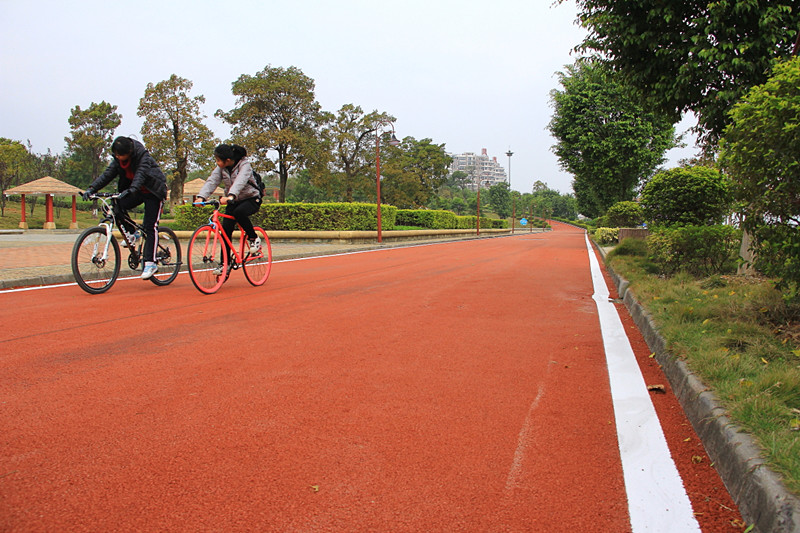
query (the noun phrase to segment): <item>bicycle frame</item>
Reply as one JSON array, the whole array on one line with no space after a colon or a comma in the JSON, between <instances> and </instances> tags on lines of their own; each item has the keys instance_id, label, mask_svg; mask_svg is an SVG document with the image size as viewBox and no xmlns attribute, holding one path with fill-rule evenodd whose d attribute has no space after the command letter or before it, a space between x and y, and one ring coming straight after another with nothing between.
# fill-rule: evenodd
<instances>
[{"instance_id":1,"label":"bicycle frame","mask_svg":"<svg viewBox=\"0 0 800 533\"><path fill-rule=\"evenodd\" d=\"M127 264L130 269L136 271L143 263L143 250L148 240L147 235L143 235L136 246L123 229L119 222L129 225L144 234L143 226L133 221L127 213L118 214L114 212L116 194L92 194L93 199L101 201L102 217L97 225L86 229L76 241L72 251L71 264L73 274L80 287L91 294L99 294L108 290L114 283L119 275L121 262L119 244L113 233L115 225L119 228L123 244L128 250ZM155 285L163 286L172 283L180 271L182 254L177 236L170 228L157 226L154 247L154 258L156 265L156 274L148 277ZM159 238L160 234L164 236L164 245Z\"/></svg>"},{"instance_id":2,"label":"bicycle frame","mask_svg":"<svg viewBox=\"0 0 800 533\"><path fill-rule=\"evenodd\" d=\"M113 207L106 198L111 199L115 198L115 195L111 194L96 194L93 196L102 202L101 210L103 211L104 215L98 225L106 228L106 241L102 256L98 259L102 261L107 261L108 257L108 249L111 242L112 234L114 226L120 227L116 220ZM133 248L130 248L131 243L128 240L124 232L120 231L122 238L129 246L129 248L133 253Z\"/></svg>"},{"instance_id":3,"label":"bicycle frame","mask_svg":"<svg viewBox=\"0 0 800 533\"><path fill-rule=\"evenodd\" d=\"M241 239L239 250L236 250L231 240L222 229L220 218L225 218L235 220L235 217L220 212L216 207L208 221L213 230L214 238L212 245L212 255L217 252L218 239L222 239L235 257L235 262L231 265L232 269L244 263L246 256L244 250L245 240ZM210 241L210 235L205 244L204 255L208 252ZM239 223L235 225L243 235L244 231Z\"/></svg>"},{"instance_id":4,"label":"bicycle frame","mask_svg":"<svg viewBox=\"0 0 800 533\"><path fill-rule=\"evenodd\" d=\"M197 228L190 239L188 257L188 266L190 278L197 289L204 294L213 294L224 284L233 270L242 269L247 280L252 286L261 286L268 279L272 261L272 253L268 235L262 227L254 226L254 230L261 242L260 250L252 252L245 233L240 224L236 223L240 233L238 248L232 234L228 236L222 227L222 223L225 219L236 220L233 216L219 211L220 203L216 201L194 202L194 206L212 205L214 209L206 223Z\"/></svg>"}]
</instances>

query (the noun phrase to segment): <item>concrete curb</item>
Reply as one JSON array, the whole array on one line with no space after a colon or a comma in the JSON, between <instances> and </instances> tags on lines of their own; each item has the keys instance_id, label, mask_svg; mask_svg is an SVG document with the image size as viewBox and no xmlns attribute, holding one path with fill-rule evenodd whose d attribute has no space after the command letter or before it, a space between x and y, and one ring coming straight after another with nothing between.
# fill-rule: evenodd
<instances>
[{"instance_id":1,"label":"concrete curb","mask_svg":"<svg viewBox=\"0 0 800 533\"><path fill-rule=\"evenodd\" d=\"M779 475L769 469L760 456L760 450L754 438L737 427L726 415L715 394L687 367L686 363L668 352L664 338L660 335L650 315L636 299L628 281L621 277L606 263L607 270L614 280L618 292L665 374L684 411L698 435L732 497L737 504L744 519L755 526L756 531L764 533L800 533L800 500L786 489ZM604 259L605 251L597 247Z\"/></svg>"}]
</instances>

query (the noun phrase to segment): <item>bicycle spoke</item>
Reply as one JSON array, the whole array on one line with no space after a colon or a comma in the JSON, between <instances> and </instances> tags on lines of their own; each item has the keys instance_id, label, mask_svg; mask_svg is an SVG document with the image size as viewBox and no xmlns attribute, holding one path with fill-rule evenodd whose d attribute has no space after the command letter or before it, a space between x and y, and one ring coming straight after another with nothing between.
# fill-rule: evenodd
<instances>
[{"instance_id":1,"label":"bicycle spoke","mask_svg":"<svg viewBox=\"0 0 800 533\"><path fill-rule=\"evenodd\" d=\"M190 242L187 257L188 266L191 279L196 288L207 295L217 291L225 281L227 268L227 252L224 244L220 239L218 234L209 226L204 226L195 231Z\"/></svg>"},{"instance_id":2,"label":"bicycle spoke","mask_svg":"<svg viewBox=\"0 0 800 533\"><path fill-rule=\"evenodd\" d=\"M272 258L272 252L269 239L265 231L260 226L255 228L257 236L261 239L261 251L255 255L248 252L245 258L243 267L246 278L252 285L257 286L264 284L268 278L271 270Z\"/></svg>"},{"instance_id":3,"label":"bicycle spoke","mask_svg":"<svg viewBox=\"0 0 800 533\"><path fill-rule=\"evenodd\" d=\"M73 274L79 286L84 290L92 294L97 294L107 291L115 282L120 270L120 257L119 246L113 238L109 241L104 227L94 227L83 232L74 245L72 254L71 263Z\"/></svg>"},{"instance_id":4,"label":"bicycle spoke","mask_svg":"<svg viewBox=\"0 0 800 533\"><path fill-rule=\"evenodd\" d=\"M181 251L180 244L174 232L168 228L158 228L158 244L156 248L156 263L158 267L158 271L150 280L157 285L166 285L172 282L177 276L179 272L181 264Z\"/></svg>"}]
</instances>

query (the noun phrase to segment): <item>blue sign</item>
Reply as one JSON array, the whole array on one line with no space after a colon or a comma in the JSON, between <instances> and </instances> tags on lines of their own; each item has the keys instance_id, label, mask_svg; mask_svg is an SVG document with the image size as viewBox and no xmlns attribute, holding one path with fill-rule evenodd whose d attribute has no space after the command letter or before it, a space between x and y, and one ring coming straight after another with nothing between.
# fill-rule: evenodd
<instances>
[{"instance_id":1,"label":"blue sign","mask_svg":"<svg viewBox=\"0 0 800 533\"><path fill-rule=\"evenodd\" d=\"M527 225L528 222L527 219L523 218L521 219L520 220L520 224L523 226Z\"/></svg>"}]
</instances>

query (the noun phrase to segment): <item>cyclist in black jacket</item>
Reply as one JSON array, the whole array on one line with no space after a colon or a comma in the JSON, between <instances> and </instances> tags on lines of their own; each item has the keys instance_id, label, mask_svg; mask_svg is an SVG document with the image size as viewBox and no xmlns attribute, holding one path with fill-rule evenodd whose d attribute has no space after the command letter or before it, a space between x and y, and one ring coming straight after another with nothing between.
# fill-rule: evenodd
<instances>
[{"instance_id":1,"label":"cyclist in black jacket","mask_svg":"<svg viewBox=\"0 0 800 533\"><path fill-rule=\"evenodd\" d=\"M157 233L156 228L159 222L164 202L167 196L166 178L159 166L141 142L121 135L114 140L111 147L113 159L107 168L87 189L83 194L83 198L87 199L93 194L109 184L115 177L119 177L118 188L120 195L116 201L117 220L121 221L128 210L144 203L144 215L143 224L146 235L144 251L144 266L141 279L150 279L158 270L155 260L155 253L157 242ZM122 221L120 226L132 242L136 241L135 228L126 227Z\"/></svg>"}]
</instances>

